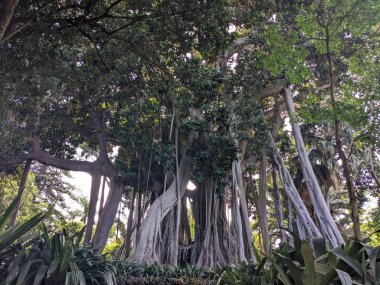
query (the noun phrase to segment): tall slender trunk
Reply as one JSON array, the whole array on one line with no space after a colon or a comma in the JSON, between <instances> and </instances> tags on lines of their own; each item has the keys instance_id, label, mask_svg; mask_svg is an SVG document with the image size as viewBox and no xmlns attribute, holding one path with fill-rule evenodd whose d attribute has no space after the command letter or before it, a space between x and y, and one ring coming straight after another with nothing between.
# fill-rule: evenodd
<instances>
[{"instance_id":1,"label":"tall slender trunk","mask_svg":"<svg viewBox=\"0 0 380 285\"><path fill-rule=\"evenodd\" d=\"M294 232L293 227L293 220L294 222L293 214L292 203L290 198L288 198L288 229L290 233L292 233ZM289 245L293 247L294 245L294 238L292 234L290 234L289 237Z\"/></svg>"},{"instance_id":2,"label":"tall slender trunk","mask_svg":"<svg viewBox=\"0 0 380 285\"><path fill-rule=\"evenodd\" d=\"M135 193L135 188L133 188L132 195L131 199L130 204L127 222L127 226L126 237L124 241L124 258L125 258L129 257L131 248L131 241L133 229L133 217L135 201L136 191Z\"/></svg>"},{"instance_id":3,"label":"tall slender trunk","mask_svg":"<svg viewBox=\"0 0 380 285\"><path fill-rule=\"evenodd\" d=\"M302 240L306 240L307 238L305 231L305 229L303 225L301 220L297 217L296 220L298 235L298 237Z\"/></svg>"},{"instance_id":4,"label":"tall slender trunk","mask_svg":"<svg viewBox=\"0 0 380 285\"><path fill-rule=\"evenodd\" d=\"M242 219L242 224L244 231L244 235L247 242L248 248L248 258L252 263L256 264L257 262L253 249L253 242L252 231L250 226L248 210L248 207L246 199L246 194L241 167L241 164L239 160L235 160L233 163L233 170L235 174L233 178L235 177L237 181L236 182L238 186L238 190L240 201L240 205L241 211L240 215Z\"/></svg>"},{"instance_id":5,"label":"tall slender trunk","mask_svg":"<svg viewBox=\"0 0 380 285\"><path fill-rule=\"evenodd\" d=\"M142 194L141 189L139 193L138 192L137 205L137 217L136 234L136 242L138 242L139 238L139 233L141 225L142 217L142 207L143 209L142 202Z\"/></svg>"},{"instance_id":6,"label":"tall slender trunk","mask_svg":"<svg viewBox=\"0 0 380 285\"><path fill-rule=\"evenodd\" d=\"M89 207L88 211L86 228L83 243L85 244L89 244L92 236L93 227L95 218L97 202L98 200L100 185L101 175L97 173L93 173L92 176L91 188L90 197Z\"/></svg>"},{"instance_id":7,"label":"tall slender trunk","mask_svg":"<svg viewBox=\"0 0 380 285\"><path fill-rule=\"evenodd\" d=\"M237 241L237 261L240 262L246 261L245 253L244 249L243 232L242 225L242 221L239 209L240 205L239 206L239 201L238 192L239 188L237 182L237 177L235 177L236 173L237 172L233 171L233 182L231 194L232 201L231 214L234 219L234 223L231 224L234 226L234 231L236 235Z\"/></svg>"},{"instance_id":8,"label":"tall slender trunk","mask_svg":"<svg viewBox=\"0 0 380 285\"><path fill-rule=\"evenodd\" d=\"M285 103L289 114L297 149L299 156L299 160L302 170L307 188L318 220L322 231L334 247L344 244L344 241L332 216L331 215L326 203L307 154L299 125L294 117L297 116L289 88L285 88Z\"/></svg>"},{"instance_id":9,"label":"tall slender trunk","mask_svg":"<svg viewBox=\"0 0 380 285\"><path fill-rule=\"evenodd\" d=\"M24 167L20 182L19 187L18 194L20 197L20 198L17 203L9 221L9 226L13 226L15 224L19 210L21 198L25 189L26 181L27 181L27 177L29 173L32 161L33 160L27 160Z\"/></svg>"},{"instance_id":10,"label":"tall slender trunk","mask_svg":"<svg viewBox=\"0 0 380 285\"><path fill-rule=\"evenodd\" d=\"M264 252L267 256L269 253L269 235L267 221L267 214L266 205L267 201L266 194L266 163L267 157L265 153L262 153L260 160L260 170L259 183L258 208L258 214L260 229L261 229L263 249Z\"/></svg>"},{"instance_id":11,"label":"tall slender trunk","mask_svg":"<svg viewBox=\"0 0 380 285\"><path fill-rule=\"evenodd\" d=\"M343 146L341 138L341 126L337 108L337 104L335 96L335 82L332 57L330 49L330 36L329 26L327 25L325 26L326 40L326 48L328 64L329 71L330 89L330 96L333 110L334 114L335 136L336 150L342 163L343 171L343 176L345 177L347 190L349 195L349 200L351 213L351 217L353 224L354 237L356 240L360 240L360 231L359 212L359 208L356 190L351 176L351 172L349 163L346 155L343 149Z\"/></svg>"},{"instance_id":12,"label":"tall slender trunk","mask_svg":"<svg viewBox=\"0 0 380 285\"><path fill-rule=\"evenodd\" d=\"M178 125L175 129L175 150L176 176L176 180L177 200L177 204L175 208L176 212L176 220L175 227L176 225L174 240L174 247L173 264L171 265L177 266L178 260L179 233L181 216L181 204L182 197L180 187L179 174L178 176L179 170L179 160L178 162L179 151L178 146L179 148L178 137Z\"/></svg>"},{"instance_id":13,"label":"tall slender trunk","mask_svg":"<svg viewBox=\"0 0 380 285\"><path fill-rule=\"evenodd\" d=\"M182 199L182 204L181 208L182 210L181 219L182 221L180 225L181 225L183 233L181 240L179 241L181 245L182 244L190 244L192 241L190 225L188 216L188 212L186 202L187 197ZM187 241L185 241L185 234L187 238Z\"/></svg>"},{"instance_id":14,"label":"tall slender trunk","mask_svg":"<svg viewBox=\"0 0 380 285\"><path fill-rule=\"evenodd\" d=\"M105 192L105 187L107 179L106 176L103 176L102 187L102 189L100 197L98 216L100 217L104 206Z\"/></svg>"},{"instance_id":15,"label":"tall slender trunk","mask_svg":"<svg viewBox=\"0 0 380 285\"><path fill-rule=\"evenodd\" d=\"M277 171L276 171L274 162L272 162L272 171L273 189L274 205L278 224L280 233L281 242L284 243L287 241L287 236L285 230L284 231L285 226L283 218L283 211L281 201L281 197L278 185L277 178Z\"/></svg>"}]
</instances>

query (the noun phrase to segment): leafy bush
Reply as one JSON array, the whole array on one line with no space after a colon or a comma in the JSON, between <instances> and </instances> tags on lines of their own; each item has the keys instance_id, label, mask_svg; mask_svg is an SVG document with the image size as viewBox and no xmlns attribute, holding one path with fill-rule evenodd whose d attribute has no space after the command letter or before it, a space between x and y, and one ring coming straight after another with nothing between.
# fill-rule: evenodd
<instances>
[{"instance_id":1,"label":"leafy bush","mask_svg":"<svg viewBox=\"0 0 380 285\"><path fill-rule=\"evenodd\" d=\"M28 249L15 257L9 267L8 275L4 284L14 284L18 285L29 284L37 285L42 284L46 285L55 284L79 285L90 284L102 284L113 285L118 283L113 265L103 257L95 254L90 247L81 248L80 243L84 230L71 236L65 232L54 234L51 238L45 230L43 237L36 239Z\"/></svg>"}]
</instances>

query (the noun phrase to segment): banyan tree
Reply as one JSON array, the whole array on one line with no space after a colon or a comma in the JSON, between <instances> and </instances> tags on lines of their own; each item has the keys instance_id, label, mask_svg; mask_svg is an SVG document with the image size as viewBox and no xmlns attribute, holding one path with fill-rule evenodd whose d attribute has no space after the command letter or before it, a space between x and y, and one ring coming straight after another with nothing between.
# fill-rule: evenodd
<instances>
[{"instance_id":1,"label":"banyan tree","mask_svg":"<svg viewBox=\"0 0 380 285\"><path fill-rule=\"evenodd\" d=\"M255 1L156 1L129 3L122 1L75 1L70 5L63 1L52 7L47 1L45 6L26 5L2 13L8 13L7 23L0 23L7 36L0 48L2 81L0 170L11 171L15 165L24 164L26 174L34 162L65 170L86 172L91 175L91 191L83 243L92 245L99 253L104 249L122 199L127 203L128 215L124 240L118 254L135 262L180 264L185 263L208 267L243 261L256 262L255 246L266 253L276 241L291 242L293 231L303 238L325 237L333 247L345 244L328 202L329 187L347 185L355 233L358 239L358 205L352 170L349 166L348 142L343 139L341 124L346 118L339 113L338 100L372 92L370 87L363 91L359 82L343 81L350 76L355 80L356 68L346 63L356 56L354 38L369 32L370 20L355 35L344 37L351 25L346 20L346 12L356 16L357 7L350 0L339 14L323 1L313 4L308 1L289 2ZM309 155L302 128L315 110L307 111L310 106L323 112L324 108L328 109L334 132L332 139L338 159L342 162L344 183L322 184ZM306 196L295 181L288 163L292 157L297 157ZM30 22L18 32L10 30L23 15L30 16ZM352 45L352 52L348 54L334 44L338 41L342 45ZM78 149L95 157L90 161L77 154ZM314 39L321 29L325 32L324 41ZM374 59L368 50L364 55L368 65ZM253 219L258 221L259 237L252 227ZM268 216L275 220L275 230L269 228ZM105 180L109 186L108 196L104 197ZM25 183L21 182L19 191L23 192Z\"/></svg>"}]
</instances>

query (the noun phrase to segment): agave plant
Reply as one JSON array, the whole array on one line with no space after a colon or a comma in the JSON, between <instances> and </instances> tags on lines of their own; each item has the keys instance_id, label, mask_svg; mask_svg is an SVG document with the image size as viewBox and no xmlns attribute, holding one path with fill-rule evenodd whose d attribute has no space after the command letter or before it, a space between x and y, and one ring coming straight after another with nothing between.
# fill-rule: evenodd
<instances>
[{"instance_id":1,"label":"agave plant","mask_svg":"<svg viewBox=\"0 0 380 285\"><path fill-rule=\"evenodd\" d=\"M4 213L2 217L0 217L0 257L2 254L2 252L8 248L17 240L43 220L48 214L42 212L37 214L25 222L20 224L17 224L13 226L6 228L9 220L18 203L21 198L20 193L11 203Z\"/></svg>"},{"instance_id":2,"label":"agave plant","mask_svg":"<svg viewBox=\"0 0 380 285\"><path fill-rule=\"evenodd\" d=\"M61 233L56 233L50 238L45 228L43 236L34 242L28 251L20 254L13 260L9 268L9 272L4 284L14 284L18 285L29 284L37 285L64 284L70 285L103 284L112 285L117 284L116 274L110 261L108 261L102 256L97 255L90 247L80 248L80 242L85 229L71 236L65 231Z\"/></svg>"},{"instance_id":3,"label":"agave plant","mask_svg":"<svg viewBox=\"0 0 380 285\"><path fill-rule=\"evenodd\" d=\"M7 274L7 268L9 264L17 253L21 251L22 247L23 247L21 241L24 237L24 242L25 240L24 235L27 233L44 219L46 218L47 214L42 212L37 214L28 220L22 223L7 227L8 222L21 197L20 193L11 203L7 208L4 213L0 218L0 280L4 280L4 275Z\"/></svg>"}]
</instances>

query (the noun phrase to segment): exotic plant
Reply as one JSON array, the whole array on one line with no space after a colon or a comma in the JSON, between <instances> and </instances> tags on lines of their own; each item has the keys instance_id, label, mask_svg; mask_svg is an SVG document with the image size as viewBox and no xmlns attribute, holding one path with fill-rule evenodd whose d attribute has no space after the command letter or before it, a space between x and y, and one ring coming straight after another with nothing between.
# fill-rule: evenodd
<instances>
[{"instance_id":1,"label":"exotic plant","mask_svg":"<svg viewBox=\"0 0 380 285\"><path fill-rule=\"evenodd\" d=\"M226 266L223 270L218 276L216 283L216 285L229 284L256 285L263 284L268 284L271 280L271 268L265 268L264 266L268 258L263 257L259 263L255 264L244 262L239 264Z\"/></svg>"},{"instance_id":2,"label":"exotic plant","mask_svg":"<svg viewBox=\"0 0 380 285\"><path fill-rule=\"evenodd\" d=\"M285 270L278 263L272 260L272 264L279 272L279 278L284 284L289 285L293 284L298 285L304 285L308 284L323 285L339 282L342 284L362 284L364 285L379 284L380 280L380 247L371 247L358 242L351 243L341 247L331 249L327 249L323 238L312 239L312 243L303 240L288 257L278 253L274 253L285 266Z\"/></svg>"},{"instance_id":3,"label":"exotic plant","mask_svg":"<svg viewBox=\"0 0 380 285\"><path fill-rule=\"evenodd\" d=\"M80 245L84 230L78 232L71 236L65 230L61 233L56 233L50 238L46 230L41 238L35 240L29 249L16 256L10 265L8 275L4 284L14 284L18 285L25 284L43 285L58 284L82 285L87 284L105 284L110 285L117 284L116 274L110 261L108 261L102 256L97 255L90 247L81 248Z\"/></svg>"},{"instance_id":4,"label":"exotic plant","mask_svg":"<svg viewBox=\"0 0 380 285\"><path fill-rule=\"evenodd\" d=\"M20 239L23 237L25 242L25 236L23 236L44 219L46 218L47 214L42 212L37 214L26 221L22 223L7 227L9 220L12 214L21 198L20 193L11 203L4 212L4 213L0 218L0 280L2 280L7 271L7 267L12 260L12 259L23 247L22 243Z\"/></svg>"}]
</instances>

